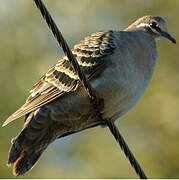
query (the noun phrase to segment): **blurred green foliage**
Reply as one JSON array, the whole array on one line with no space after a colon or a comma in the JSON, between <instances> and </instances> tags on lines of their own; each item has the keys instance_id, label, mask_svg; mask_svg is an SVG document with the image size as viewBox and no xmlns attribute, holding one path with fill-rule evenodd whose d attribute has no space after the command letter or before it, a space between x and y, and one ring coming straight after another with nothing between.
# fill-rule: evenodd
<instances>
[{"instance_id":1,"label":"blurred green foliage","mask_svg":"<svg viewBox=\"0 0 179 180\"><path fill-rule=\"evenodd\" d=\"M119 128L126 140L129 146L144 169L147 175L151 178L179 178L179 110L179 54L178 47L166 40L163 40L158 43L158 51L159 57L153 78L144 96L137 105L133 109L117 122ZM56 42L51 34L32 1L16 0L0 0L0 78L1 95L0 98L0 115L1 123L24 103L32 86L48 68L54 64L63 54L59 49ZM39 162L24 178L135 178L137 176L107 128L101 128L97 127L59 140L52 144L43 155ZM45 2L64 36L71 47L81 39L92 32L108 29L122 29L130 24L139 17L149 14L161 16L168 20L169 31L178 41L179 37L179 23L178 19L179 15L179 0L173 0L96 0L69 0L65 1L61 0L45 1ZM1 159L0 168L0 178L13 178L11 169L6 166L7 156L11 138L17 135L23 124L23 117L15 122L0 130L1 139L0 144L0 155Z\"/></svg>"}]
</instances>

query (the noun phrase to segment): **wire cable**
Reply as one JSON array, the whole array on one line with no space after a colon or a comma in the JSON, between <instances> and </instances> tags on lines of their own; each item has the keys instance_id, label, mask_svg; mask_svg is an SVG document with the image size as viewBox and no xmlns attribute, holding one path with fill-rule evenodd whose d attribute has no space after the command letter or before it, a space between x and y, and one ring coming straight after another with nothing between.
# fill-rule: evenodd
<instances>
[{"instance_id":1,"label":"wire cable","mask_svg":"<svg viewBox=\"0 0 179 180\"><path fill-rule=\"evenodd\" d=\"M93 104L95 110L97 108L100 101L98 100L94 90L93 89L88 80L81 69L76 59L72 53L71 50L66 42L58 28L47 9L44 4L41 0L34 0L35 3L38 9L40 10L41 14L45 20L52 32L54 36L57 40L60 47L63 49L64 53L68 58L72 65L74 69L77 73L87 92ZM120 133L118 129L112 121L108 120L103 120L101 114L102 113L98 113L100 119L106 122L106 124L115 138L116 140L119 144L121 148L124 152L126 156L129 160L131 165L135 170L135 171L139 176L142 179L147 179L147 177L137 161L132 153L129 148L124 139Z\"/></svg>"}]
</instances>

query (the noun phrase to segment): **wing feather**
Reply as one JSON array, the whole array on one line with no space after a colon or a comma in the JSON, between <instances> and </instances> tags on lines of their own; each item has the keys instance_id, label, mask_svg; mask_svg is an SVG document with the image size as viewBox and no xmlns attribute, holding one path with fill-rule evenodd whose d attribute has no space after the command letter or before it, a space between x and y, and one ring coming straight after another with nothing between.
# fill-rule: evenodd
<instances>
[{"instance_id":1,"label":"wing feather","mask_svg":"<svg viewBox=\"0 0 179 180\"><path fill-rule=\"evenodd\" d=\"M77 74L74 70L70 62L66 56L65 56L57 62L54 66L50 68L48 72L42 76L40 80L35 84L30 92L31 94L27 99L25 104L14 113L4 122L3 126L4 126L16 119L26 114L35 110L57 98L68 92L74 91L78 88L79 84L79 78ZM101 72L103 65L105 65L104 59L107 55L112 54L113 50L115 49L115 45L113 35L113 31L100 31L87 37L78 44L73 47L72 52L75 56L80 66L83 70L87 77L91 78L92 74L99 74L95 71Z\"/></svg>"}]
</instances>

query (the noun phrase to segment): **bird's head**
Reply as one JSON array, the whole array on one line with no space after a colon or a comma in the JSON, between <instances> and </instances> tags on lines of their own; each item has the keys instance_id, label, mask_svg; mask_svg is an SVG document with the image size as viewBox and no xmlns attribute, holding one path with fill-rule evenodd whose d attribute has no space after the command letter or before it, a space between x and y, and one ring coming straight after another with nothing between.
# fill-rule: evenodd
<instances>
[{"instance_id":1,"label":"bird's head","mask_svg":"<svg viewBox=\"0 0 179 180\"><path fill-rule=\"evenodd\" d=\"M126 29L127 31L134 30L138 30L145 31L149 33L157 40L163 38L165 38L169 40L174 43L176 43L176 41L168 32L167 24L166 21L162 18L158 16L154 16L148 15L149 16L145 16L139 19L131 25Z\"/></svg>"}]
</instances>

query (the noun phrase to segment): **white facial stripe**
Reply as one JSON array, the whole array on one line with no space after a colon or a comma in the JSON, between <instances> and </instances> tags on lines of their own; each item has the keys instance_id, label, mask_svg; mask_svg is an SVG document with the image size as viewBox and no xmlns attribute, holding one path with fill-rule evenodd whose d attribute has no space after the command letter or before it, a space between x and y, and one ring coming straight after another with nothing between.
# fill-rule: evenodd
<instances>
[{"instance_id":1,"label":"white facial stripe","mask_svg":"<svg viewBox=\"0 0 179 180\"><path fill-rule=\"evenodd\" d=\"M153 28L148 24L144 23L142 23L136 26L138 28L144 27L148 27L156 34L161 34Z\"/></svg>"},{"instance_id":2,"label":"white facial stripe","mask_svg":"<svg viewBox=\"0 0 179 180\"><path fill-rule=\"evenodd\" d=\"M136 26L137 28L146 27L150 27L149 24L143 23L140 24Z\"/></svg>"}]
</instances>

